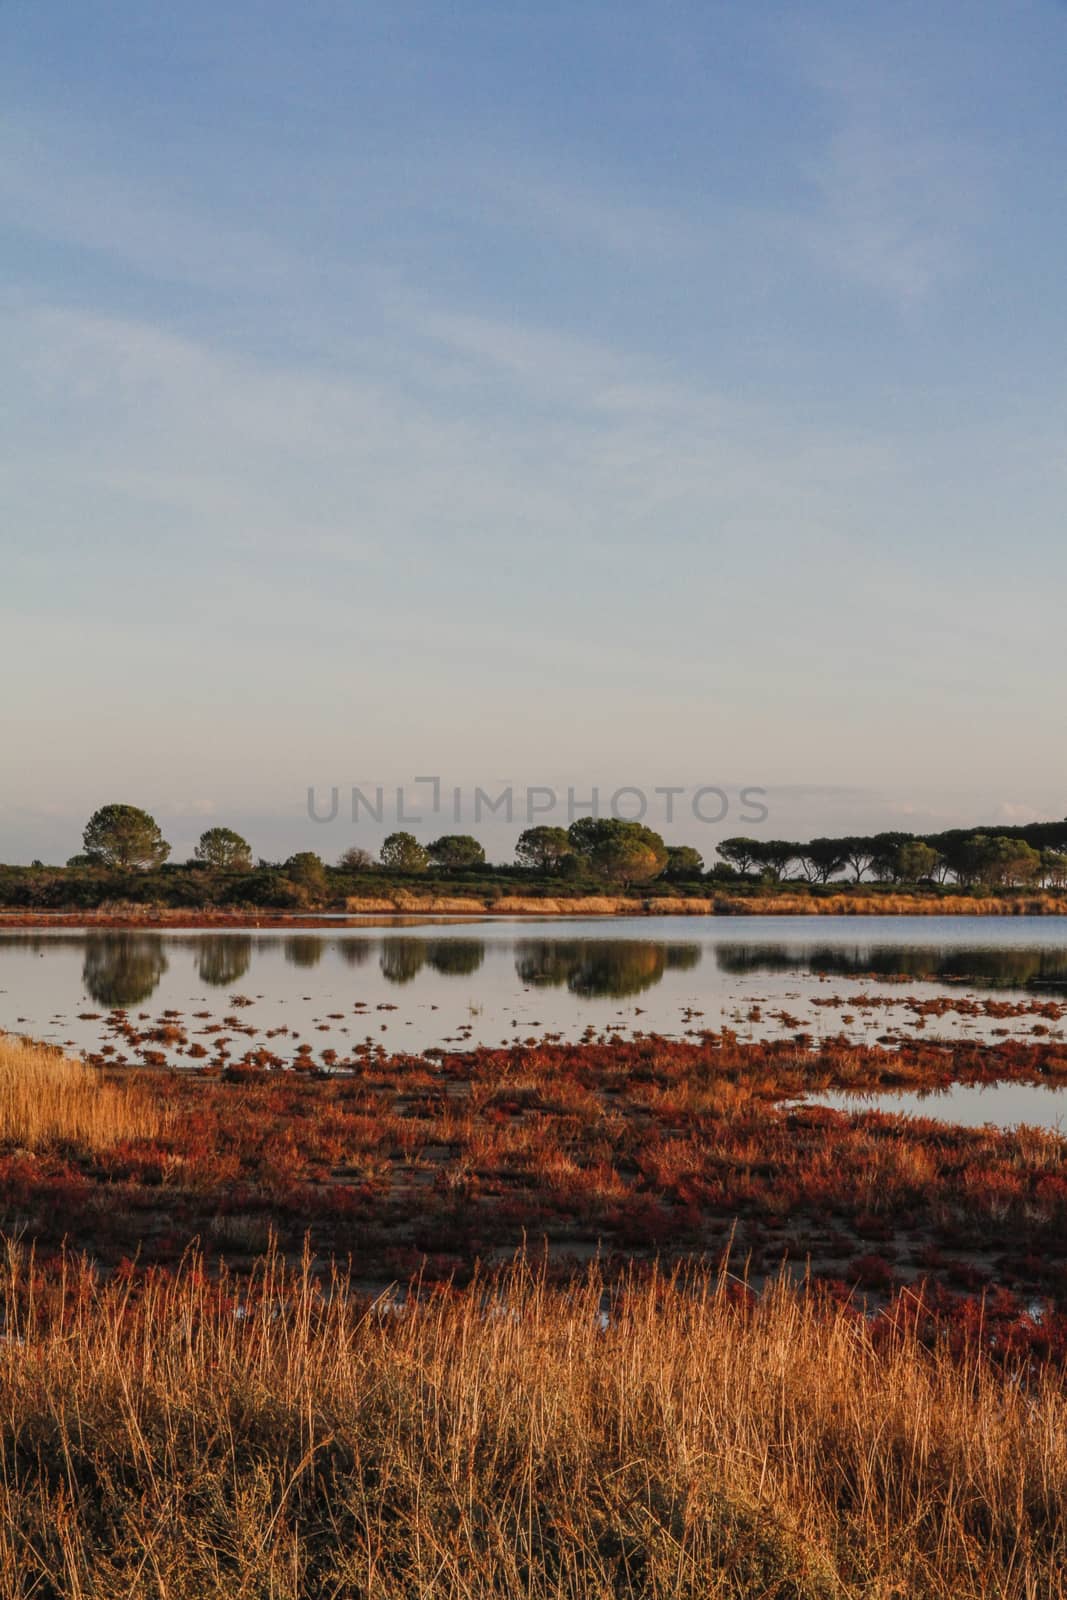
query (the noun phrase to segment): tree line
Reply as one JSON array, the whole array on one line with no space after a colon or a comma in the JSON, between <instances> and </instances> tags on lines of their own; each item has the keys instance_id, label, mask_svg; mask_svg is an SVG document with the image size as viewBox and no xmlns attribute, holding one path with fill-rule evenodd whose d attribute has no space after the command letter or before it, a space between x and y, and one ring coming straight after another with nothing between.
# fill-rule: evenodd
<instances>
[{"instance_id":1,"label":"tree line","mask_svg":"<svg viewBox=\"0 0 1067 1600\"><path fill-rule=\"evenodd\" d=\"M523 873L557 881L589 879L623 888L660 879L678 883L710 883L773 887L789 884L825 885L837 883L931 886L953 884L960 888L1067 887L1067 820L998 829L954 829L922 836L900 831L812 839L806 842L736 836L717 844L718 861L707 867L696 847L667 845L659 834L639 822L586 816L565 828L544 825L525 829L516 840L514 867L489 866L483 845L470 834L446 834L424 845L411 832L395 831L383 840L377 859L357 844L347 848L332 868L314 851L300 851L279 863L254 858L249 841L228 826L205 829L186 867L188 871L271 879L281 886L292 884L308 895L325 895L332 875L378 873L407 877L430 873ZM133 805L111 804L96 810L84 829L82 852L68 861L67 868L129 873L151 872L167 865L171 851L154 817Z\"/></svg>"},{"instance_id":2,"label":"tree line","mask_svg":"<svg viewBox=\"0 0 1067 1600\"><path fill-rule=\"evenodd\" d=\"M518 839L515 852L518 865L546 874L580 876L589 873L620 885L649 880L669 871L700 876L705 868L700 853L687 847L668 847L659 834L634 821L588 818L577 821L568 829L545 827L528 828ZM66 862L69 868L102 868L129 872L158 869L167 862L171 852L154 817L139 807L112 803L94 812L83 833L83 851ZM457 872L487 866L485 848L471 835L447 834L423 846L410 832L396 831L384 838L377 863L363 847L349 846L338 860L336 870L352 874L380 869L407 876L435 870ZM246 874L256 868L250 843L230 827L215 826L202 834L187 868ZM316 853L303 850L279 865L298 881L325 886L327 866ZM278 865L259 859L258 869L270 869Z\"/></svg>"},{"instance_id":3,"label":"tree line","mask_svg":"<svg viewBox=\"0 0 1067 1600\"><path fill-rule=\"evenodd\" d=\"M1060 888L1067 886L1067 820L1057 823L1038 823L996 831L988 829L954 829L923 836L893 831L867 836L821 837L805 843L735 837L719 842L718 854L740 877L775 884L790 880L822 885L840 879L901 885L939 885L951 882L963 889L1046 886Z\"/></svg>"}]
</instances>

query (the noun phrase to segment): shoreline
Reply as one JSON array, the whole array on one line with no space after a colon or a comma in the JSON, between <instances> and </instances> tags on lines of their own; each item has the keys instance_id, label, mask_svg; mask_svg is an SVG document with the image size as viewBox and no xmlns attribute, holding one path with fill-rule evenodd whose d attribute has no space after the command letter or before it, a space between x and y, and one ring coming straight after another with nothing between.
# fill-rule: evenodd
<instances>
[{"instance_id":1,"label":"shoreline","mask_svg":"<svg viewBox=\"0 0 1067 1600\"><path fill-rule=\"evenodd\" d=\"M978 916L1001 917L1067 916L1067 898L1041 894L1008 898L992 897L843 894L815 898L805 895L629 898L620 896L589 896L566 899L508 896L493 900L459 895L414 897L402 894L349 898L343 908L333 911L241 910L124 905L98 909L44 911L0 910L0 930L60 927L94 927L120 929L183 929L338 928L367 925L367 918L470 918L479 920L517 917L548 920L677 917L747 918L768 916L853 917L919 916Z\"/></svg>"}]
</instances>

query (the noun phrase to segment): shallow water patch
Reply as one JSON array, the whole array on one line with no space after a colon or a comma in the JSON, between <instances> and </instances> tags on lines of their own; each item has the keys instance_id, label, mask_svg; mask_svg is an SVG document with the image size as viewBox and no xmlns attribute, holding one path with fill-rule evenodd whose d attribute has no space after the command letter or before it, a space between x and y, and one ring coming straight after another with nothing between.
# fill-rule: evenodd
<instances>
[{"instance_id":1,"label":"shallow water patch","mask_svg":"<svg viewBox=\"0 0 1067 1600\"><path fill-rule=\"evenodd\" d=\"M967 1127L995 1126L1001 1128L1033 1126L1067 1136L1067 1092L1064 1088L1008 1082L984 1085L955 1084L943 1089L920 1091L908 1090L855 1094L839 1091L824 1091L805 1097L802 1104L824 1106L849 1113L881 1111L899 1115L930 1119Z\"/></svg>"}]
</instances>

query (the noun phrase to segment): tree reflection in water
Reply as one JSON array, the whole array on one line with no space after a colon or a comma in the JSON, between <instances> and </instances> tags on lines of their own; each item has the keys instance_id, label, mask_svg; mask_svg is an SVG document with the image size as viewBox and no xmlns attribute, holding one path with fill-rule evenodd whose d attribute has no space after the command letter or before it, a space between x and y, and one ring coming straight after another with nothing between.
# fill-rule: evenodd
<instances>
[{"instance_id":1,"label":"tree reflection in water","mask_svg":"<svg viewBox=\"0 0 1067 1600\"><path fill-rule=\"evenodd\" d=\"M383 940L381 948L380 963L381 972L387 981L400 985L412 982L425 963L428 943L424 938L400 937Z\"/></svg>"},{"instance_id":2,"label":"tree reflection in water","mask_svg":"<svg viewBox=\"0 0 1067 1600\"><path fill-rule=\"evenodd\" d=\"M695 944L666 944L666 965L668 969L677 970L693 970L700 962L703 954L701 946Z\"/></svg>"},{"instance_id":3,"label":"tree reflection in water","mask_svg":"<svg viewBox=\"0 0 1067 1600\"><path fill-rule=\"evenodd\" d=\"M253 948L253 941L251 937L240 935L211 935L198 939L196 947L196 966L198 975L205 984L214 987L230 987L246 974L251 964Z\"/></svg>"},{"instance_id":4,"label":"tree reflection in water","mask_svg":"<svg viewBox=\"0 0 1067 1600\"><path fill-rule=\"evenodd\" d=\"M454 976L470 975L480 969L485 959L486 949L484 940L455 939L429 941L427 949L427 961L432 968L443 975Z\"/></svg>"},{"instance_id":5,"label":"tree reflection in water","mask_svg":"<svg viewBox=\"0 0 1067 1600\"><path fill-rule=\"evenodd\" d=\"M325 942L322 938L312 935L303 934L287 937L284 942L284 953L286 961L295 966L302 968L310 968L318 965L324 952Z\"/></svg>"},{"instance_id":6,"label":"tree reflection in water","mask_svg":"<svg viewBox=\"0 0 1067 1600\"><path fill-rule=\"evenodd\" d=\"M527 940L516 943L516 971L522 983L535 987L565 986L581 998L622 998L638 994L659 983L668 968L688 969L697 965L702 955L699 945L668 945L648 940Z\"/></svg>"},{"instance_id":7,"label":"tree reflection in water","mask_svg":"<svg viewBox=\"0 0 1067 1600\"><path fill-rule=\"evenodd\" d=\"M976 947L921 945L839 945L835 944L779 945L735 942L716 946L716 958L721 971L735 975L788 972L825 974L846 978L877 977L946 983L966 983L985 988L1048 989L1067 992L1067 950L1032 947Z\"/></svg>"},{"instance_id":8,"label":"tree reflection in water","mask_svg":"<svg viewBox=\"0 0 1067 1600\"><path fill-rule=\"evenodd\" d=\"M161 936L132 932L94 933L85 935L83 979L87 992L97 1004L111 1008L123 1008L144 1002L153 994L168 966Z\"/></svg>"},{"instance_id":9,"label":"tree reflection in water","mask_svg":"<svg viewBox=\"0 0 1067 1600\"><path fill-rule=\"evenodd\" d=\"M337 941L337 947L344 962L351 966L360 966L366 963L375 949L375 941L365 938L345 938Z\"/></svg>"}]
</instances>

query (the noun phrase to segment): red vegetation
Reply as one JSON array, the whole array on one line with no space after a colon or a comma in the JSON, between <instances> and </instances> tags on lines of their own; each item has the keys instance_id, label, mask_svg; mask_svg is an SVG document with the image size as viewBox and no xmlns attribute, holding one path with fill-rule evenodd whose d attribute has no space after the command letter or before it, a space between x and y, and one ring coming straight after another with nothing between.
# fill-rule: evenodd
<instances>
[{"instance_id":1,"label":"red vegetation","mask_svg":"<svg viewBox=\"0 0 1067 1600\"><path fill-rule=\"evenodd\" d=\"M371 1285L410 1276L467 1278L477 1259L493 1265L524 1242L564 1275L597 1252L610 1275L630 1260L730 1256L757 1283L785 1262L826 1282L837 1295L859 1289L882 1301L922 1285L923 1316L974 1316L981 1301L999 1340L1060 1355L1065 1339L1060 1307L1067 1295L1067 1142L1038 1130L971 1129L874 1112L852 1115L788 1102L815 1089L921 1088L998 1080L1067 1083L1067 1045L1047 1042L907 1044L896 1051L832 1041L814 1050L789 1042L744 1045L730 1033L681 1042L650 1037L598 1045L553 1043L406 1057L364 1043L344 1061L301 1043L290 1062L255 1044L239 1057L225 1053L241 1029L231 1016L207 1066L178 1073L107 1068L150 1089L170 1110L165 1133L97 1151L0 1149L0 1227L34 1240L44 1261L67 1243L114 1270L125 1258L147 1265L173 1264L196 1238L210 1261L225 1257L240 1270L276 1234L284 1251L298 1254L306 1234L321 1258L350 1258L356 1276ZM117 1013L112 1021L119 1037L135 1030ZM324 1074L323 1056L349 1070Z\"/></svg>"}]
</instances>

